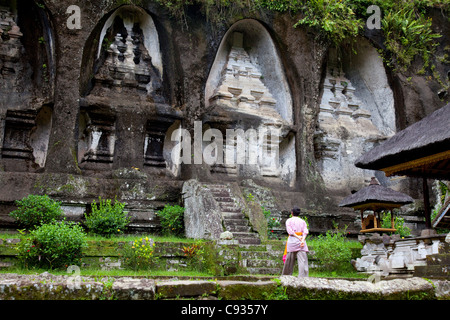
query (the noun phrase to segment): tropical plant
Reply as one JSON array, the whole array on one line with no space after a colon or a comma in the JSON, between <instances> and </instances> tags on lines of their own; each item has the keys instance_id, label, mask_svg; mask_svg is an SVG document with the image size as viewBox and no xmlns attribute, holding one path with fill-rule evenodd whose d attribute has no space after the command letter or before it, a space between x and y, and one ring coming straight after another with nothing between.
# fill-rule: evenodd
<instances>
[{"instance_id":1,"label":"tropical plant","mask_svg":"<svg viewBox=\"0 0 450 320\"><path fill-rule=\"evenodd\" d=\"M123 249L123 263L125 268L135 270L148 270L156 266L158 260L154 253L155 249L155 244L153 240L146 237L142 237L135 240L130 244Z\"/></svg>"},{"instance_id":2,"label":"tropical plant","mask_svg":"<svg viewBox=\"0 0 450 320\"><path fill-rule=\"evenodd\" d=\"M122 233L130 221L126 211L124 211L125 204L115 199L114 203L112 203L111 199L102 199L99 197L98 205L94 199L91 205L92 212L89 214L85 213L85 223L88 229L93 233L105 236L109 236Z\"/></svg>"},{"instance_id":3,"label":"tropical plant","mask_svg":"<svg viewBox=\"0 0 450 320\"><path fill-rule=\"evenodd\" d=\"M81 226L73 222L59 221L54 221L50 223L41 225L31 232L29 238L22 240L17 247L19 260L24 266L28 267L51 268L49 269L60 268L66 268L70 265L81 265L82 252L87 246L86 234Z\"/></svg>"},{"instance_id":4,"label":"tropical plant","mask_svg":"<svg viewBox=\"0 0 450 320\"><path fill-rule=\"evenodd\" d=\"M314 242L314 255L319 265L318 269L328 271L345 270L351 267L351 263L350 263L352 255L351 249L346 244L346 227L342 230L337 229L333 230L328 230L325 235L319 235Z\"/></svg>"},{"instance_id":5,"label":"tropical plant","mask_svg":"<svg viewBox=\"0 0 450 320\"><path fill-rule=\"evenodd\" d=\"M163 233L171 235L175 235L178 236L184 234L184 213L185 209L178 205L165 205L163 209L156 212L157 216L159 217Z\"/></svg>"},{"instance_id":6,"label":"tropical plant","mask_svg":"<svg viewBox=\"0 0 450 320\"><path fill-rule=\"evenodd\" d=\"M394 233L398 233L401 237L405 237L410 235L411 233L411 229L405 225L405 223L404 218L400 217L397 214L394 218L394 227L397 231ZM381 218L381 224L382 228L391 228L391 212L387 211L382 213Z\"/></svg>"},{"instance_id":7,"label":"tropical plant","mask_svg":"<svg viewBox=\"0 0 450 320\"><path fill-rule=\"evenodd\" d=\"M357 36L364 25L363 20L355 15L355 13L352 8L351 1L347 0L314 0L310 1L305 1L301 7L304 17L297 22L294 26L305 25L315 29L319 31L319 33L329 40L335 45L339 45L345 40Z\"/></svg>"},{"instance_id":8,"label":"tropical plant","mask_svg":"<svg viewBox=\"0 0 450 320\"><path fill-rule=\"evenodd\" d=\"M281 224L280 220L277 218L273 217L271 211L262 206L261 206L264 215L267 221L267 226L268 230L267 231L269 239L277 238L277 237L274 233L274 229L279 227Z\"/></svg>"},{"instance_id":9,"label":"tropical plant","mask_svg":"<svg viewBox=\"0 0 450 320\"><path fill-rule=\"evenodd\" d=\"M29 195L21 200L17 200L16 204L18 208L10 213L10 216L13 217L20 226L28 230L32 230L43 224L49 223L55 220L60 220L63 216L63 211L59 202L52 199L47 195Z\"/></svg>"},{"instance_id":10,"label":"tropical plant","mask_svg":"<svg viewBox=\"0 0 450 320\"><path fill-rule=\"evenodd\" d=\"M204 261L203 254L204 252L203 247L200 242L198 242L187 246L183 246L182 250L183 254L187 259L187 264L190 269L201 271L203 269Z\"/></svg>"}]
</instances>

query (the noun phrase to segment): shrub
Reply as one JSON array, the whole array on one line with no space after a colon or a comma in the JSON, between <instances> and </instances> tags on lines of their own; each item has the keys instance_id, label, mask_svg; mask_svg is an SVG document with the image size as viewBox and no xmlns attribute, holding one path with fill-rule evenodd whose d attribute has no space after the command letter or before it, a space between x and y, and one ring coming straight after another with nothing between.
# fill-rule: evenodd
<instances>
[{"instance_id":1,"label":"shrub","mask_svg":"<svg viewBox=\"0 0 450 320\"><path fill-rule=\"evenodd\" d=\"M394 218L394 228L398 230L394 233L398 233L401 237L405 237L410 235L412 230L408 227L404 225L404 219L400 217L396 216ZM383 212L381 219L382 220L381 222L382 228L391 228L391 213L389 212Z\"/></svg>"},{"instance_id":2,"label":"shrub","mask_svg":"<svg viewBox=\"0 0 450 320\"><path fill-rule=\"evenodd\" d=\"M201 242L197 242L188 246L183 246L182 251L187 260L187 265L190 269L194 270L201 271L204 269L204 256L203 258L204 250Z\"/></svg>"},{"instance_id":3,"label":"shrub","mask_svg":"<svg viewBox=\"0 0 450 320\"><path fill-rule=\"evenodd\" d=\"M86 219L85 223L88 229L93 233L105 236L109 236L122 233L130 221L127 214L124 210L125 204L120 202L116 198L113 205L110 198L105 200L100 198L98 205L94 200L91 205L92 211L89 215L85 214Z\"/></svg>"},{"instance_id":4,"label":"shrub","mask_svg":"<svg viewBox=\"0 0 450 320\"><path fill-rule=\"evenodd\" d=\"M271 211L267 209L262 206L263 213L267 221L268 233L268 238L271 239L276 239L277 237L275 233L274 235L274 229L280 227L281 223L279 219L273 217Z\"/></svg>"},{"instance_id":5,"label":"shrub","mask_svg":"<svg viewBox=\"0 0 450 320\"><path fill-rule=\"evenodd\" d=\"M19 260L23 263L25 267L53 268L63 268L74 264L79 265L81 262L82 250L87 247L86 235L82 227L78 224L72 222L60 221L54 221L50 223L41 225L30 233L30 238L21 241L17 247Z\"/></svg>"},{"instance_id":6,"label":"shrub","mask_svg":"<svg viewBox=\"0 0 450 320\"><path fill-rule=\"evenodd\" d=\"M156 213L160 217L160 221L163 233L168 234L174 235L178 236L184 234L184 208L177 205L171 206L173 205L167 205L161 210Z\"/></svg>"},{"instance_id":7,"label":"shrub","mask_svg":"<svg viewBox=\"0 0 450 320\"><path fill-rule=\"evenodd\" d=\"M146 237L144 238L137 239L123 249L123 263L125 268L133 270L148 270L156 265L158 259L154 254L154 250L155 244L152 239Z\"/></svg>"},{"instance_id":8,"label":"shrub","mask_svg":"<svg viewBox=\"0 0 450 320\"><path fill-rule=\"evenodd\" d=\"M63 211L60 205L60 203L52 199L47 195L29 195L26 197L15 202L18 208L10 213L10 216L13 217L20 226L28 230L32 230L44 224L52 222L52 221L61 219L63 215Z\"/></svg>"},{"instance_id":9,"label":"shrub","mask_svg":"<svg viewBox=\"0 0 450 320\"><path fill-rule=\"evenodd\" d=\"M328 230L325 235L319 235L314 243L313 248L315 252L315 257L319 265L318 269L322 269L328 271L345 270L352 266L350 263L352 255L351 249L346 244L345 230L339 230Z\"/></svg>"}]
</instances>

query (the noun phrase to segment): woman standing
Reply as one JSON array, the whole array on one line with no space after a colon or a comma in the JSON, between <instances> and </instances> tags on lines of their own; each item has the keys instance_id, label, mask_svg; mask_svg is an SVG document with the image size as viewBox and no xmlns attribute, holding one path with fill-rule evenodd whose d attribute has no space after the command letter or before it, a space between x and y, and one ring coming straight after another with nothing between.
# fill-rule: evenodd
<instances>
[{"instance_id":1,"label":"woman standing","mask_svg":"<svg viewBox=\"0 0 450 320\"><path fill-rule=\"evenodd\" d=\"M300 213L300 209L298 207L294 207L291 211L292 217L286 221L286 230L289 236L286 245L285 251L286 259L282 273L282 275L292 275L295 262L297 258L299 273L298 277L308 277L309 273L307 252L309 251L305 240L308 233L306 222L299 217Z\"/></svg>"}]
</instances>

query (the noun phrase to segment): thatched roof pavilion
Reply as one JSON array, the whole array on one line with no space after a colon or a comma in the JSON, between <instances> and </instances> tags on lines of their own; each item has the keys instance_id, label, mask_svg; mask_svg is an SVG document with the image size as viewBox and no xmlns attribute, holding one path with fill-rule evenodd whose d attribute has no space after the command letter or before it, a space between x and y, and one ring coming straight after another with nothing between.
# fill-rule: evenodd
<instances>
[{"instance_id":1,"label":"thatched roof pavilion","mask_svg":"<svg viewBox=\"0 0 450 320\"><path fill-rule=\"evenodd\" d=\"M403 175L423 178L423 187L425 214L425 219L427 228L431 228L431 212L427 179L431 179L450 180L450 103L430 115L399 132L382 144L374 148L360 157L355 164L359 168L385 171L386 176L399 175Z\"/></svg>"},{"instance_id":2,"label":"thatched roof pavilion","mask_svg":"<svg viewBox=\"0 0 450 320\"><path fill-rule=\"evenodd\" d=\"M415 177L446 180L450 180L450 103L433 113L396 134L385 142L369 151L363 155L356 161L355 165L360 168L385 171L386 176L397 175L404 175Z\"/></svg>"},{"instance_id":3,"label":"thatched roof pavilion","mask_svg":"<svg viewBox=\"0 0 450 320\"><path fill-rule=\"evenodd\" d=\"M401 207L406 204L412 203L414 200L409 196L405 194L380 185L376 178L372 177L370 184L362 189L343 199L339 205L342 207L350 207L356 210L360 210L361 212L362 230L359 232L395 232L394 223L394 218L392 209ZM376 213L381 214L379 213L384 210L391 210L391 228L381 228L380 221L380 217L376 220ZM364 219L363 214L365 210L370 210L374 212L374 216L370 215Z\"/></svg>"}]
</instances>

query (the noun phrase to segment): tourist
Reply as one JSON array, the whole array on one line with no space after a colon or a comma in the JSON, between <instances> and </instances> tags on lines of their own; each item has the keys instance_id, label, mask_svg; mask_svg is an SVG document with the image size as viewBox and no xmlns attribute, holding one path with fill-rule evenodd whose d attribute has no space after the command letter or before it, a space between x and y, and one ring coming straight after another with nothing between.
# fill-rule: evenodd
<instances>
[{"instance_id":1,"label":"tourist","mask_svg":"<svg viewBox=\"0 0 450 320\"><path fill-rule=\"evenodd\" d=\"M308 233L306 222L299 217L300 213L300 209L298 207L294 207L291 211L291 217L286 222L286 230L289 236L287 240L285 251L286 258L283 269L282 275L292 275L296 258L297 259L299 272L298 277L308 277L309 273L307 253L308 249L305 239Z\"/></svg>"}]
</instances>

